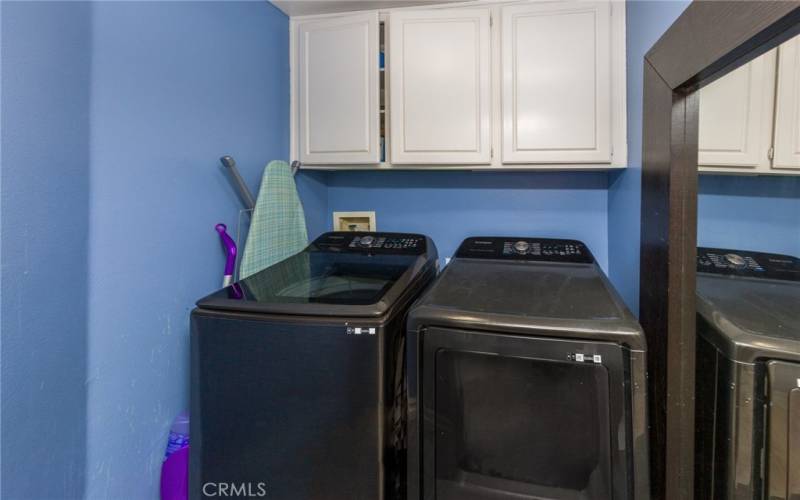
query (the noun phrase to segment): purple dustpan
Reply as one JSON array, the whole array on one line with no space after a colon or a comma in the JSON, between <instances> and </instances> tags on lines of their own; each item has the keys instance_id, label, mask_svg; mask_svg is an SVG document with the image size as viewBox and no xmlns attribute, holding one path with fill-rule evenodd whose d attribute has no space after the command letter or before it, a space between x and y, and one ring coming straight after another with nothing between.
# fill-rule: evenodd
<instances>
[{"instance_id":1,"label":"purple dustpan","mask_svg":"<svg viewBox=\"0 0 800 500\"><path fill-rule=\"evenodd\" d=\"M188 500L188 474L189 452L189 446L186 446L168 456L162 466L161 482L160 486L161 500Z\"/></svg>"}]
</instances>

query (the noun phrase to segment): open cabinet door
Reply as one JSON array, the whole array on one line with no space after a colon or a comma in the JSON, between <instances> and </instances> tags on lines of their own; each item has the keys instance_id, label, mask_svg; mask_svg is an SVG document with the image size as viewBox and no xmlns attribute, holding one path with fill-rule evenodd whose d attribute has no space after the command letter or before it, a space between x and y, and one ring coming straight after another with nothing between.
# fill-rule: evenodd
<instances>
[{"instance_id":1,"label":"open cabinet door","mask_svg":"<svg viewBox=\"0 0 800 500\"><path fill-rule=\"evenodd\" d=\"M299 130L299 160L307 164L365 164L378 163L380 159L379 126L379 20L377 11L302 23L297 26L297 46Z\"/></svg>"}]
</instances>

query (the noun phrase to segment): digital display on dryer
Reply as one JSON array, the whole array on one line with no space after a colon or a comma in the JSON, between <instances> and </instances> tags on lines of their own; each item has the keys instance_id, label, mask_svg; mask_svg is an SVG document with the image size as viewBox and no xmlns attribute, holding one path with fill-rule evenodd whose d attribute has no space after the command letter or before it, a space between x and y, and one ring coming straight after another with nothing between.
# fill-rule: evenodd
<instances>
[{"instance_id":1,"label":"digital display on dryer","mask_svg":"<svg viewBox=\"0 0 800 500\"><path fill-rule=\"evenodd\" d=\"M465 258L552 262L579 263L593 263L594 259L591 252L585 244L577 240L513 237L474 237L464 240L456 253L456 257Z\"/></svg>"}]
</instances>

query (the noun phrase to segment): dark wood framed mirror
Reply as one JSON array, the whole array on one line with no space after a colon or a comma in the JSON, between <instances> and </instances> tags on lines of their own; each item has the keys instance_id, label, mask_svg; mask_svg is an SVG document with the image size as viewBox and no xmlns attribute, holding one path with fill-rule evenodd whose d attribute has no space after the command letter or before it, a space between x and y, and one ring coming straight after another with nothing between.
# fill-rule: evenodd
<instances>
[{"instance_id":1,"label":"dark wood framed mirror","mask_svg":"<svg viewBox=\"0 0 800 500\"><path fill-rule=\"evenodd\" d=\"M652 498L657 499L689 499L694 497L696 291L698 160L698 90L800 33L800 1L694 1L645 56L644 69L642 204L640 294L640 320L646 333L648 344Z\"/></svg>"}]
</instances>

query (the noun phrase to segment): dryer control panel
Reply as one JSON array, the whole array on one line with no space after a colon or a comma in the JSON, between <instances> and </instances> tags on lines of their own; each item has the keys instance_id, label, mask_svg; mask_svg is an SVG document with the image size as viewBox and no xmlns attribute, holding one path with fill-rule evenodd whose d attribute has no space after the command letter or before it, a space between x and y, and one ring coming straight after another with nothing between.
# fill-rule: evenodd
<instances>
[{"instance_id":1,"label":"dryer control panel","mask_svg":"<svg viewBox=\"0 0 800 500\"><path fill-rule=\"evenodd\" d=\"M757 278L796 281L800 281L800 259L786 255L726 249L699 247L697 251L697 272Z\"/></svg>"},{"instance_id":2,"label":"dryer control panel","mask_svg":"<svg viewBox=\"0 0 800 500\"><path fill-rule=\"evenodd\" d=\"M463 241L456 253L456 258L469 258L528 261L579 263L593 263L594 259L588 247L583 243L576 240L512 237L472 237Z\"/></svg>"},{"instance_id":3,"label":"dryer control panel","mask_svg":"<svg viewBox=\"0 0 800 500\"><path fill-rule=\"evenodd\" d=\"M420 255L426 252L426 237L418 234L371 232L330 232L322 235L313 242L313 246L322 251L366 253L398 254L407 255Z\"/></svg>"}]
</instances>

